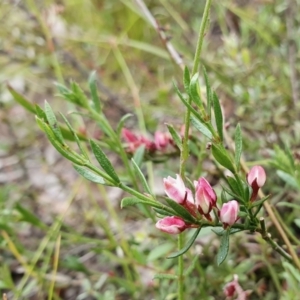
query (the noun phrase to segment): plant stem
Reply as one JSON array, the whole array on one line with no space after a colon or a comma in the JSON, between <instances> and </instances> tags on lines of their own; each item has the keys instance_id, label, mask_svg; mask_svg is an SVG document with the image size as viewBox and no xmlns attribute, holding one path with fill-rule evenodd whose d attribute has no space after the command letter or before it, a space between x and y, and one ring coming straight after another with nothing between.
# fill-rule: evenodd
<instances>
[{"instance_id":1,"label":"plant stem","mask_svg":"<svg viewBox=\"0 0 300 300\"><path fill-rule=\"evenodd\" d=\"M267 232L264 219L263 216L261 219L260 217L261 232L262 238L270 244L273 249L286 259L291 263L293 263L293 259L283 248L279 246L277 242L276 242L271 238L271 234Z\"/></svg>"},{"instance_id":2,"label":"plant stem","mask_svg":"<svg viewBox=\"0 0 300 300\"><path fill-rule=\"evenodd\" d=\"M178 300L184 300L184 285L183 268L184 270L183 261L183 255L180 255L178 258ZM183 235L182 233L178 235L178 250L181 250L183 246Z\"/></svg>"},{"instance_id":3,"label":"plant stem","mask_svg":"<svg viewBox=\"0 0 300 300\"><path fill-rule=\"evenodd\" d=\"M204 37L206 25L209 17L209 13L211 5L212 0L207 0L206 2L204 11L201 23L199 30L199 34L195 53L193 66L192 71L192 76L197 72L199 67L200 61L200 56L202 48ZM189 154L188 141L189 137L190 117L190 111L191 110L187 109L185 115L185 129L184 133L182 150L180 160L180 174L183 179L185 178L185 165ZM187 101L191 104L191 98Z\"/></svg>"}]
</instances>

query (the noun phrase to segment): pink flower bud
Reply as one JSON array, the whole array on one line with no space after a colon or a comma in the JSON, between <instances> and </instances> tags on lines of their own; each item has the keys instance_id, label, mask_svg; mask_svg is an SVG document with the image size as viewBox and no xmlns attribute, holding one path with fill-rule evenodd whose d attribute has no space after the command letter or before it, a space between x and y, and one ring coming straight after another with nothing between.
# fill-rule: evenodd
<instances>
[{"instance_id":1,"label":"pink flower bud","mask_svg":"<svg viewBox=\"0 0 300 300\"><path fill-rule=\"evenodd\" d=\"M133 143L138 142L138 137L131 131L125 128L123 128L121 134L125 141L129 143Z\"/></svg>"},{"instance_id":2,"label":"pink flower bud","mask_svg":"<svg viewBox=\"0 0 300 300\"><path fill-rule=\"evenodd\" d=\"M215 192L209 183L205 178L201 177L198 181L199 182L194 182L196 190L195 195L196 204L200 213L206 215L208 215L212 209L216 204L217 197Z\"/></svg>"},{"instance_id":3,"label":"pink flower bud","mask_svg":"<svg viewBox=\"0 0 300 300\"><path fill-rule=\"evenodd\" d=\"M156 228L157 228L162 231L171 234L178 234L185 230L187 227L187 226L184 221L180 217L174 216L169 216L171 217L166 217L160 220L156 223Z\"/></svg>"},{"instance_id":4,"label":"pink flower bud","mask_svg":"<svg viewBox=\"0 0 300 300\"><path fill-rule=\"evenodd\" d=\"M187 191L184 183L181 177L177 174L175 179L169 176L168 177L163 179L164 183L165 192L169 198L173 199L175 201L180 204L182 204L184 203L186 199L186 195Z\"/></svg>"},{"instance_id":5,"label":"pink flower bud","mask_svg":"<svg viewBox=\"0 0 300 300\"><path fill-rule=\"evenodd\" d=\"M154 137L154 142L156 146L156 148L160 150L165 148L169 145L170 139L168 133L164 133L159 131L156 131Z\"/></svg>"},{"instance_id":6,"label":"pink flower bud","mask_svg":"<svg viewBox=\"0 0 300 300\"><path fill-rule=\"evenodd\" d=\"M238 218L239 206L238 202L235 200L231 200L230 202L224 203L220 211L220 220L224 225L225 228L234 224Z\"/></svg>"},{"instance_id":7,"label":"pink flower bud","mask_svg":"<svg viewBox=\"0 0 300 300\"><path fill-rule=\"evenodd\" d=\"M253 166L247 175L247 181L249 184L253 189L257 188L261 188L265 183L266 179L266 174L264 168L260 166Z\"/></svg>"}]
</instances>

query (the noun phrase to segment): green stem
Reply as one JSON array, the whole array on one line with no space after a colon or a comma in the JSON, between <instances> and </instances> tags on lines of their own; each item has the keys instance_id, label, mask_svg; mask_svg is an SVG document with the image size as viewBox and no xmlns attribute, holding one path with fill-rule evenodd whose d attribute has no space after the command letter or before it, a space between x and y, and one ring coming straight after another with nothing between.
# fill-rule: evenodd
<instances>
[{"instance_id":1,"label":"green stem","mask_svg":"<svg viewBox=\"0 0 300 300\"><path fill-rule=\"evenodd\" d=\"M293 263L293 259L283 248L279 246L277 242L276 242L271 238L271 234L267 232L266 226L265 223L263 216L259 221L260 221L261 229L261 234L263 239L270 244L273 249L286 259L291 263Z\"/></svg>"},{"instance_id":2,"label":"green stem","mask_svg":"<svg viewBox=\"0 0 300 300\"><path fill-rule=\"evenodd\" d=\"M183 260L183 255L180 255L178 258L178 300L184 300L184 277L183 273L184 269ZM178 250L181 250L183 247L183 233L182 233L178 235Z\"/></svg>"},{"instance_id":3,"label":"green stem","mask_svg":"<svg viewBox=\"0 0 300 300\"><path fill-rule=\"evenodd\" d=\"M204 11L201 23L199 30L199 34L195 53L193 67L192 72L192 76L196 73L197 73L199 67L200 61L200 56L202 48L204 37L206 25L209 17L209 13L211 5L212 0L207 0L206 2ZM180 174L183 179L185 178L185 165L189 154L188 141L189 137L190 117L190 111L191 110L187 109L185 115L185 130L183 139L183 143L181 155L180 160ZM190 97L188 101L191 105L191 101Z\"/></svg>"}]
</instances>

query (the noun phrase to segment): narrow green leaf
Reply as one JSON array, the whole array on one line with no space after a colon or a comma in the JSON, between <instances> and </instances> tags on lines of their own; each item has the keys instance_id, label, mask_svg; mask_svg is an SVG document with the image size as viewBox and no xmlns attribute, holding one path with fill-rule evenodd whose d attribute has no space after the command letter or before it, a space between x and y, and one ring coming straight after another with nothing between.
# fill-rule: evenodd
<instances>
[{"instance_id":1,"label":"narrow green leaf","mask_svg":"<svg viewBox=\"0 0 300 300\"><path fill-rule=\"evenodd\" d=\"M120 180L115 171L112 165L105 154L101 149L94 141L90 140L90 144L95 157L100 165L106 172L115 182L116 183L120 183Z\"/></svg>"},{"instance_id":2,"label":"narrow green leaf","mask_svg":"<svg viewBox=\"0 0 300 300\"><path fill-rule=\"evenodd\" d=\"M44 111L46 115L48 123L54 134L54 135L61 144L65 144L64 143L63 137L61 132L55 115L51 107L47 101L45 101L45 111Z\"/></svg>"},{"instance_id":3,"label":"narrow green leaf","mask_svg":"<svg viewBox=\"0 0 300 300\"><path fill-rule=\"evenodd\" d=\"M157 246L152 249L149 253L147 258L147 262L155 261L160 258L164 256L171 251L174 247L174 243L170 243L164 243Z\"/></svg>"},{"instance_id":4,"label":"narrow green leaf","mask_svg":"<svg viewBox=\"0 0 300 300\"><path fill-rule=\"evenodd\" d=\"M45 121L47 121L47 119L46 115L44 111L40 106L36 104L35 106L36 114L39 118Z\"/></svg>"},{"instance_id":5,"label":"narrow green leaf","mask_svg":"<svg viewBox=\"0 0 300 300\"><path fill-rule=\"evenodd\" d=\"M212 97L211 89L208 77L206 70L206 69L203 65L203 72L205 80L206 86L207 103L207 113L210 118L211 116L211 108L213 104Z\"/></svg>"},{"instance_id":6,"label":"narrow green leaf","mask_svg":"<svg viewBox=\"0 0 300 300\"><path fill-rule=\"evenodd\" d=\"M283 171L279 170L276 171L276 172L279 177L285 182L292 187L296 189L300 189L299 183L296 180L293 176Z\"/></svg>"},{"instance_id":7,"label":"narrow green leaf","mask_svg":"<svg viewBox=\"0 0 300 300\"><path fill-rule=\"evenodd\" d=\"M162 280L164 279L173 280L177 280L178 278L178 276L171 274L155 274L153 278L156 279Z\"/></svg>"},{"instance_id":8,"label":"narrow green leaf","mask_svg":"<svg viewBox=\"0 0 300 300\"><path fill-rule=\"evenodd\" d=\"M215 120L218 133L221 141L223 141L223 115L220 103L218 97L214 91L213 93L213 105Z\"/></svg>"},{"instance_id":9,"label":"narrow green leaf","mask_svg":"<svg viewBox=\"0 0 300 300\"><path fill-rule=\"evenodd\" d=\"M27 110L32 113L35 114L36 112L35 106L31 103L24 97L20 94L8 84L7 86L9 91L15 100L16 101Z\"/></svg>"},{"instance_id":10,"label":"narrow green leaf","mask_svg":"<svg viewBox=\"0 0 300 300\"><path fill-rule=\"evenodd\" d=\"M21 204L17 203L15 207L17 211L21 214L22 218L22 220L35 226L40 228L45 229L47 226L37 217L31 212L27 209L22 206Z\"/></svg>"},{"instance_id":11,"label":"narrow green leaf","mask_svg":"<svg viewBox=\"0 0 300 300\"><path fill-rule=\"evenodd\" d=\"M168 204L168 206L172 208L176 214L178 216L193 224L195 221L191 214L181 205L179 204L175 201L171 199L167 198L165 198L165 200Z\"/></svg>"},{"instance_id":12,"label":"narrow green leaf","mask_svg":"<svg viewBox=\"0 0 300 300\"><path fill-rule=\"evenodd\" d=\"M182 102L195 117L202 122L204 122L203 119L199 113L189 104L180 91L177 86L175 82L173 80L173 84L176 92Z\"/></svg>"},{"instance_id":13,"label":"narrow green leaf","mask_svg":"<svg viewBox=\"0 0 300 300\"><path fill-rule=\"evenodd\" d=\"M185 66L184 71L183 82L186 93L189 94L190 84L190 74L189 70L187 66Z\"/></svg>"},{"instance_id":14,"label":"narrow green leaf","mask_svg":"<svg viewBox=\"0 0 300 300\"><path fill-rule=\"evenodd\" d=\"M72 82L71 84L71 88L73 92L73 96L78 100L76 100L78 104L79 104L83 107L88 108L89 106L88 100L85 94L81 88L76 82Z\"/></svg>"},{"instance_id":15,"label":"narrow green leaf","mask_svg":"<svg viewBox=\"0 0 300 300\"><path fill-rule=\"evenodd\" d=\"M49 126L42 120L37 117L36 116L36 120L41 129L45 132L48 138L51 143L56 149L60 154L69 160L78 165L84 165L88 162L84 158L75 152L70 149L67 145L63 145L59 142L58 141L54 135L53 132Z\"/></svg>"},{"instance_id":16,"label":"narrow green leaf","mask_svg":"<svg viewBox=\"0 0 300 300\"><path fill-rule=\"evenodd\" d=\"M259 200L254 201L251 205L250 208L252 208L260 205L264 203L270 196L271 195L268 195Z\"/></svg>"},{"instance_id":17,"label":"narrow green leaf","mask_svg":"<svg viewBox=\"0 0 300 300\"><path fill-rule=\"evenodd\" d=\"M237 170L239 170L240 166L240 160L242 152L242 147L243 145L242 140L242 136L241 131L240 124L238 124L235 131L235 163L237 167Z\"/></svg>"},{"instance_id":18,"label":"narrow green leaf","mask_svg":"<svg viewBox=\"0 0 300 300\"><path fill-rule=\"evenodd\" d=\"M157 213L162 216L173 216L174 214L166 210L157 208L153 208L153 210Z\"/></svg>"},{"instance_id":19,"label":"narrow green leaf","mask_svg":"<svg viewBox=\"0 0 300 300\"><path fill-rule=\"evenodd\" d=\"M122 128L124 127L124 123L127 122L125 121L134 115L130 113L127 114L125 114L120 120L117 126L117 130L116 131L118 136L122 135L121 134Z\"/></svg>"},{"instance_id":20,"label":"narrow green leaf","mask_svg":"<svg viewBox=\"0 0 300 300\"><path fill-rule=\"evenodd\" d=\"M67 125L69 129L72 133L79 148L82 155L88 160L89 160L89 158L86 152L82 146L80 141L75 131L65 116L61 113L60 114L64 120Z\"/></svg>"},{"instance_id":21,"label":"narrow green leaf","mask_svg":"<svg viewBox=\"0 0 300 300\"><path fill-rule=\"evenodd\" d=\"M191 116L191 122L195 128L199 131L209 139L211 140L213 137L211 132L206 126L206 125L199 120L197 120L195 116Z\"/></svg>"},{"instance_id":22,"label":"narrow green leaf","mask_svg":"<svg viewBox=\"0 0 300 300\"><path fill-rule=\"evenodd\" d=\"M173 253L169 256L166 258L175 258L182 255L188 251L191 247L196 239L201 229L201 227L199 227L195 232L189 241L185 246L185 247L180 250L177 252Z\"/></svg>"},{"instance_id":23,"label":"narrow green leaf","mask_svg":"<svg viewBox=\"0 0 300 300\"><path fill-rule=\"evenodd\" d=\"M225 148L221 145L218 145L212 144L212 153L217 162L218 162L224 167L231 171L233 173L235 173L235 169L232 161L228 153Z\"/></svg>"},{"instance_id":24,"label":"narrow green leaf","mask_svg":"<svg viewBox=\"0 0 300 300\"><path fill-rule=\"evenodd\" d=\"M228 229L224 230L223 228L213 228L211 229L216 235L220 236L224 236L222 235L227 234L227 231L230 230L230 235L241 231L243 230L239 228L231 228L227 230Z\"/></svg>"},{"instance_id":25,"label":"narrow green leaf","mask_svg":"<svg viewBox=\"0 0 300 300\"><path fill-rule=\"evenodd\" d=\"M88 169L84 167L77 165L73 164L74 169L83 177L88 180L92 182L101 184L105 185L105 181L104 178Z\"/></svg>"},{"instance_id":26,"label":"narrow green leaf","mask_svg":"<svg viewBox=\"0 0 300 300\"><path fill-rule=\"evenodd\" d=\"M96 81L96 71L94 71L90 74L89 81L88 79L89 86L91 93L92 98L95 110L99 113L101 113L101 106L100 99L98 95Z\"/></svg>"},{"instance_id":27,"label":"narrow green leaf","mask_svg":"<svg viewBox=\"0 0 300 300\"><path fill-rule=\"evenodd\" d=\"M222 235L221 239L220 243L221 242L219 250L217 256L217 262L218 266L222 264L222 263L226 258L228 254L229 248L229 240L230 230L226 230L225 234Z\"/></svg>"},{"instance_id":28,"label":"narrow green leaf","mask_svg":"<svg viewBox=\"0 0 300 300\"><path fill-rule=\"evenodd\" d=\"M198 107L202 107L203 106L198 90L198 80L199 74L197 73L191 78L190 87L190 96L193 101Z\"/></svg>"},{"instance_id":29,"label":"narrow green leaf","mask_svg":"<svg viewBox=\"0 0 300 300\"><path fill-rule=\"evenodd\" d=\"M146 192L151 195L152 195L152 193L148 184L144 176L144 175L137 164L133 158L132 157L132 162L135 172L142 184L145 191Z\"/></svg>"},{"instance_id":30,"label":"narrow green leaf","mask_svg":"<svg viewBox=\"0 0 300 300\"><path fill-rule=\"evenodd\" d=\"M184 272L184 277L186 277L190 275L195 268L197 263L199 260L199 256L195 255L190 265Z\"/></svg>"},{"instance_id":31,"label":"narrow green leaf","mask_svg":"<svg viewBox=\"0 0 300 300\"><path fill-rule=\"evenodd\" d=\"M135 152L133 158L136 163L139 167L141 166L144 158L145 150L145 145L141 145Z\"/></svg>"},{"instance_id":32,"label":"narrow green leaf","mask_svg":"<svg viewBox=\"0 0 300 300\"><path fill-rule=\"evenodd\" d=\"M123 208L134 205L141 203L144 204L144 201L141 200L137 198L131 197L126 197L121 200L121 208Z\"/></svg>"},{"instance_id":33,"label":"narrow green leaf","mask_svg":"<svg viewBox=\"0 0 300 300\"><path fill-rule=\"evenodd\" d=\"M243 195L243 192L240 187L238 183L233 177L229 176L226 177L227 181L227 182L233 192L238 195Z\"/></svg>"},{"instance_id":34,"label":"narrow green leaf","mask_svg":"<svg viewBox=\"0 0 300 300\"><path fill-rule=\"evenodd\" d=\"M174 129L173 125L171 125L167 124L167 127L172 137L172 138L176 145L179 149L181 152L182 150L182 139L179 133Z\"/></svg>"}]
</instances>

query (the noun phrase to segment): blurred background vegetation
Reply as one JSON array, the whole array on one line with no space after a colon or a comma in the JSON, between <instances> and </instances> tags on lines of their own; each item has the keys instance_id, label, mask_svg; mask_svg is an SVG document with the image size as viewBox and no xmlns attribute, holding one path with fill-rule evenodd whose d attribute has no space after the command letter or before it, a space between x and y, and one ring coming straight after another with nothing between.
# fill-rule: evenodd
<instances>
[{"instance_id":1,"label":"blurred background vegetation","mask_svg":"<svg viewBox=\"0 0 300 300\"><path fill-rule=\"evenodd\" d=\"M181 81L182 71L171 58L158 34L149 23L136 0L90 0L39 1L35 0L14 1L2 0L0 4L0 103L1 107L0 116L0 292L7 292L9 299L176 299L176 283L168 279L152 279L158 273L175 274L176 261L164 259L175 247L174 238L158 232L154 227L153 221L134 208L120 210L119 204L123 195L119 190L95 185L78 178L71 166L54 150L36 124L33 116L13 100L7 88L7 83L32 102L43 105L45 98L55 110L66 114L77 110L58 96L54 83L69 84L71 80L76 81L84 90L88 90L87 79L92 70L96 70L100 97L108 120L115 126L123 115L132 112L135 116L126 122L126 126L137 132L147 131L151 136L156 129L165 130L165 123L171 123L180 128L183 122L184 107L177 98L172 87L172 79ZM291 240L299 252L300 203L299 199L300 179L298 164L300 157L299 87L300 53L300 0L224 0L213 2L210 21L202 53L202 63L206 67L210 81L222 101L229 133L232 134L237 123L241 123L244 137L245 159L253 164L262 164L268 169L268 182L265 192L271 194L271 203L284 221ZM272 252L259 236L252 234L237 234L232 240L229 258L220 267L216 266L215 257L218 247L218 240L208 230L201 233L196 244L185 257L186 269L192 264L193 270L186 282L186 299L226 299L221 288L232 279L233 274L238 274L241 286L252 293L248 299L298 299L300 278L299 272ZM200 23L205 1L145 0L147 6L174 47L181 55L185 65L191 67ZM190 159L189 172L195 176L206 175L216 187L220 186L220 171L209 161L204 138L203 143ZM162 179L166 174L178 172L177 161L173 159L159 165L154 163L152 176L156 193L163 194ZM72 114L70 118L76 130L100 140L101 134L93 122L82 116ZM113 163L118 166L118 159L112 156Z\"/></svg>"}]
</instances>

